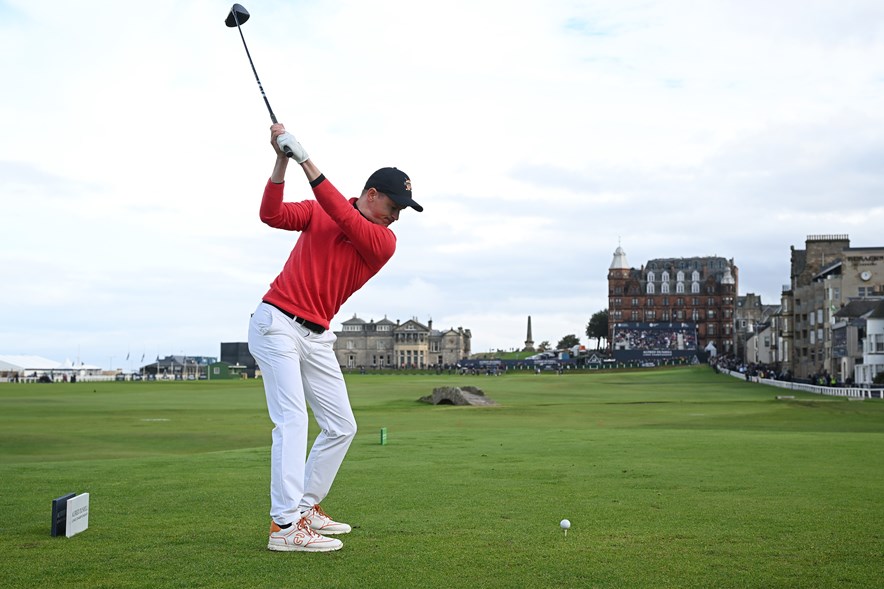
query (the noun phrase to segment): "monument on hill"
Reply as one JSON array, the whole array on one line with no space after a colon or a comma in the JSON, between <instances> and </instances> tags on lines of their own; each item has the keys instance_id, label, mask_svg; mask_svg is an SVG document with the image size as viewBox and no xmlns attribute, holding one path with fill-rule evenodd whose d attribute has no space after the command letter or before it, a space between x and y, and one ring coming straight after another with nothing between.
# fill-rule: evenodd
<instances>
[{"instance_id":1,"label":"monument on hill","mask_svg":"<svg viewBox=\"0 0 884 589\"><path fill-rule=\"evenodd\" d=\"M527 323L527 334L525 343L524 352L534 352L535 350L532 335L531 316L528 316Z\"/></svg>"}]
</instances>

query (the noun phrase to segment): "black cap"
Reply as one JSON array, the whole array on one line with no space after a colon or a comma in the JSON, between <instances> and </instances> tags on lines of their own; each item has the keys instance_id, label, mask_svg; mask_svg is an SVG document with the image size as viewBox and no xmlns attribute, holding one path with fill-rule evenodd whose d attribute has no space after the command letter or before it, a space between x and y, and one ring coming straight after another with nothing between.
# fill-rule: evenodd
<instances>
[{"instance_id":1,"label":"black cap","mask_svg":"<svg viewBox=\"0 0 884 589\"><path fill-rule=\"evenodd\" d=\"M405 207L409 206L421 213L424 208L412 199L411 181L408 175L394 167L385 167L374 172L367 181L364 188L366 190L373 188L389 197L400 206Z\"/></svg>"}]
</instances>

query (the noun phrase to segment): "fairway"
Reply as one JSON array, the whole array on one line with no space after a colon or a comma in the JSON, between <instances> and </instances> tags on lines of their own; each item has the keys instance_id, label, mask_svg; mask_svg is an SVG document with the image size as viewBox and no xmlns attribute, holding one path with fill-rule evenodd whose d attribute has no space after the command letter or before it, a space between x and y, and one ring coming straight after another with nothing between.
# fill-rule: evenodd
<instances>
[{"instance_id":1,"label":"fairway","mask_svg":"<svg viewBox=\"0 0 884 589\"><path fill-rule=\"evenodd\" d=\"M346 375L359 431L324 508L333 516L354 525L340 552L323 554L267 552L270 426L260 381L0 384L0 586L12 588L55 587L101 588L170 587L463 588L880 587L884 555L884 403L795 394L795 400L776 400L782 391L720 375L703 366L629 372L488 376L422 375ZM89 529L70 539L49 537L51 499L69 492L91 493ZM437 386L479 386L498 407L431 406L416 401ZM564 517L572 523L566 537L558 524ZM381 427L388 428L388 444L378 442Z\"/></svg>"}]
</instances>

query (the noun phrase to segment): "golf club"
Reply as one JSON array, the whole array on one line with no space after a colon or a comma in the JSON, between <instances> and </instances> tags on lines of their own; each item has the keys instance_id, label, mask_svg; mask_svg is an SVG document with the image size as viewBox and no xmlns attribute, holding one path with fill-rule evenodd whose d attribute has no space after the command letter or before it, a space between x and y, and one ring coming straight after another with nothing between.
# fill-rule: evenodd
<instances>
[{"instance_id":1,"label":"golf club","mask_svg":"<svg viewBox=\"0 0 884 589\"><path fill-rule=\"evenodd\" d=\"M232 7L225 21L226 26L231 28L236 26L240 35L250 64L264 101L267 107L271 119L274 124L278 123L276 116L273 112L262 85L252 59L241 29L241 24L243 24L249 19L250 15L248 11L240 4L236 3ZM287 157L293 157L293 152L288 146L284 146L283 148Z\"/></svg>"}]
</instances>

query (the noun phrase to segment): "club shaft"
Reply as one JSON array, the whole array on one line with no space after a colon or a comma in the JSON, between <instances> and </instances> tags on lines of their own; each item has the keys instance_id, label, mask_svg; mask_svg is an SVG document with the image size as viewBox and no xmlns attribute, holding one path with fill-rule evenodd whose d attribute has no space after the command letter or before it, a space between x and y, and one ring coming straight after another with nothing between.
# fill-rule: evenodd
<instances>
[{"instance_id":1,"label":"club shaft","mask_svg":"<svg viewBox=\"0 0 884 589\"><path fill-rule=\"evenodd\" d=\"M262 96L273 124L279 123L271 107L253 62L238 19L235 10L230 14L232 14L238 30L252 70ZM285 155L290 158L294 158L294 153L290 147L287 145L283 147Z\"/></svg>"},{"instance_id":2,"label":"club shaft","mask_svg":"<svg viewBox=\"0 0 884 589\"><path fill-rule=\"evenodd\" d=\"M237 27L252 70L260 90L262 96L269 113L271 119L274 124L278 123L275 115L273 112L258 75L245 40L241 28L237 21Z\"/></svg>"}]
</instances>

